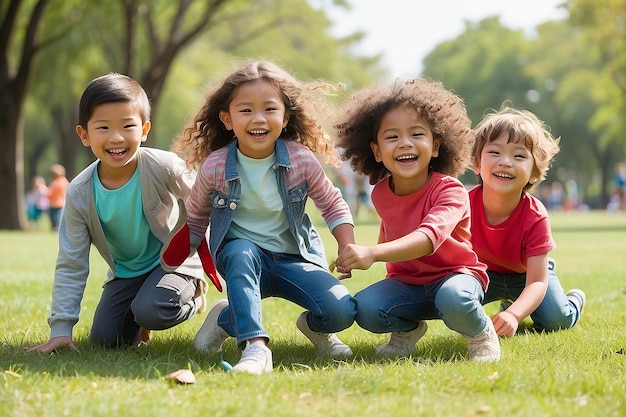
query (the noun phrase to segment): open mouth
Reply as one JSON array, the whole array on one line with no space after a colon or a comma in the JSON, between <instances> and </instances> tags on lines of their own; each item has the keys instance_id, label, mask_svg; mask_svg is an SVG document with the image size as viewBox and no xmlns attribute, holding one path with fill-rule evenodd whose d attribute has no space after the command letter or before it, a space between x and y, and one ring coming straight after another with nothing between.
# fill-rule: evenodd
<instances>
[{"instance_id":1,"label":"open mouth","mask_svg":"<svg viewBox=\"0 0 626 417\"><path fill-rule=\"evenodd\" d=\"M515 178L515 177L509 174L503 173L494 173L493 175L498 178L500 179L504 179L511 180Z\"/></svg>"},{"instance_id":2,"label":"open mouth","mask_svg":"<svg viewBox=\"0 0 626 417\"><path fill-rule=\"evenodd\" d=\"M262 137L266 136L269 132L268 130L251 130L247 132L250 136L259 138Z\"/></svg>"},{"instance_id":3,"label":"open mouth","mask_svg":"<svg viewBox=\"0 0 626 417\"><path fill-rule=\"evenodd\" d=\"M395 158L396 160L397 161L402 163L407 162L413 162L417 160L419 158L415 155L402 155Z\"/></svg>"},{"instance_id":4,"label":"open mouth","mask_svg":"<svg viewBox=\"0 0 626 417\"><path fill-rule=\"evenodd\" d=\"M108 154L115 158L119 158L124 156L126 154L127 150L122 148L123 149L110 149L106 151Z\"/></svg>"}]
</instances>

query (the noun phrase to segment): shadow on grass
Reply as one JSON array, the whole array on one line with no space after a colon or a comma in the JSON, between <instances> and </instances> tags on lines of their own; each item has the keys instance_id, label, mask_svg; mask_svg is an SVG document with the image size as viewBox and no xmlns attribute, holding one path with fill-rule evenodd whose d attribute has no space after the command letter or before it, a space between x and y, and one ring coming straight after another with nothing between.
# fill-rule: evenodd
<instances>
[{"instance_id":1,"label":"shadow on grass","mask_svg":"<svg viewBox=\"0 0 626 417\"><path fill-rule=\"evenodd\" d=\"M40 353L26 353L22 346L14 346L7 344L0 345L0 365L4 371L29 376L46 374L56 378L66 378L88 376L121 378L133 380L153 380L163 378L166 374L181 369L189 369L196 373L223 373L222 359L234 365L242 355L234 340L225 341L223 353L204 353L196 351L189 340L168 339L154 342L148 347L113 349L107 349L91 346L87 340L77 340L78 353L63 349L51 355ZM381 365L399 360L411 361L425 365L442 362L466 361L467 347L465 340L457 335L452 334L448 337L439 337L419 342L411 356L407 358L381 358L376 356L375 351L376 346L364 343L352 345L354 356L340 360L327 357L320 357L311 343L289 340L280 340L271 344L275 372L303 372L337 369L348 364L357 367L362 366Z\"/></svg>"}]
</instances>

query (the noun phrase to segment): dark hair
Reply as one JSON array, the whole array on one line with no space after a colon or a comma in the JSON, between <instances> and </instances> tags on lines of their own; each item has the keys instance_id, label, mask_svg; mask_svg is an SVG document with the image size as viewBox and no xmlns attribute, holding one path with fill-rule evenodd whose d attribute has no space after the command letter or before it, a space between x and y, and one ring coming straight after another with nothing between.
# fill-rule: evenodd
<instances>
[{"instance_id":1,"label":"dark hair","mask_svg":"<svg viewBox=\"0 0 626 417\"><path fill-rule=\"evenodd\" d=\"M302 83L272 62L262 61L247 61L226 77L220 85L209 92L205 102L189 124L177 138L172 147L174 151L184 154L188 167L198 166L212 152L226 146L235 140L233 133L227 129L219 118L220 111L228 111L231 102L236 90L245 83L258 80L264 80L274 84L282 96L289 120L280 138L301 143L331 163L337 162L336 150L333 142L313 116L313 112L323 110L326 104L315 98L313 94L315 90L325 90L330 84L322 82Z\"/></svg>"},{"instance_id":2,"label":"dark hair","mask_svg":"<svg viewBox=\"0 0 626 417\"><path fill-rule=\"evenodd\" d=\"M137 81L125 75L117 73L110 73L94 79L87 86L82 94L79 106L79 111L78 124L87 129L88 122L92 116L95 108L99 105L110 103L117 103L121 102L133 104L137 109L143 122L150 121L151 106L149 100L145 91Z\"/></svg>"},{"instance_id":3,"label":"dark hair","mask_svg":"<svg viewBox=\"0 0 626 417\"><path fill-rule=\"evenodd\" d=\"M342 149L342 158L349 161L354 171L368 176L372 185L390 174L382 162L377 162L371 148L370 142L376 143L381 121L385 114L394 109L405 105L417 111L430 125L434 139L440 139L439 156L431 159L430 166L432 170L455 177L462 173L471 165L471 151L474 141L471 129L471 122L467 115L463 99L445 88L442 83L420 78L404 81L397 81L391 86L374 86L355 93L343 108L342 117L335 126L339 140L338 147Z\"/></svg>"}]
</instances>

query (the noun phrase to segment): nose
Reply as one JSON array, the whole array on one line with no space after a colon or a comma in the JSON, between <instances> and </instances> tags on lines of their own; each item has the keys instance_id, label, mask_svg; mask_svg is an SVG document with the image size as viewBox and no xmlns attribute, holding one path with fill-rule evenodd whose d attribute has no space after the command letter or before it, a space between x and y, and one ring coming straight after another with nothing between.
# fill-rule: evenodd
<instances>
[{"instance_id":1,"label":"nose","mask_svg":"<svg viewBox=\"0 0 626 417\"><path fill-rule=\"evenodd\" d=\"M499 160L498 162L499 164L500 165L508 167L512 166L511 160L509 156L503 155Z\"/></svg>"},{"instance_id":2,"label":"nose","mask_svg":"<svg viewBox=\"0 0 626 417\"><path fill-rule=\"evenodd\" d=\"M401 135L399 138L399 143L400 147L404 148L407 147L412 147L413 143L408 135Z\"/></svg>"},{"instance_id":3,"label":"nose","mask_svg":"<svg viewBox=\"0 0 626 417\"><path fill-rule=\"evenodd\" d=\"M252 121L257 123L266 121L263 115L263 112L254 112L253 114Z\"/></svg>"}]
</instances>

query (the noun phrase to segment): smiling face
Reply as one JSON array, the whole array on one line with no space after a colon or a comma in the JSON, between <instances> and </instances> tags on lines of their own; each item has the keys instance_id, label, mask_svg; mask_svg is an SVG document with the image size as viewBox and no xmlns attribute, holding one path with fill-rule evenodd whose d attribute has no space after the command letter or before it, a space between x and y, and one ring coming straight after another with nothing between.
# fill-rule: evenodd
<instances>
[{"instance_id":1,"label":"smiling face","mask_svg":"<svg viewBox=\"0 0 626 417\"><path fill-rule=\"evenodd\" d=\"M220 112L220 118L228 130L233 130L238 140L238 150L248 157L258 159L266 158L274 152L275 142L279 137L283 128L287 126L288 116L282 96L276 85L266 80L260 79L244 83L236 89L227 111Z\"/></svg>"},{"instance_id":2,"label":"smiling face","mask_svg":"<svg viewBox=\"0 0 626 417\"><path fill-rule=\"evenodd\" d=\"M474 169L476 174L480 175L485 190L501 194L510 194L511 197L518 198L525 186L529 183L534 183L537 179L532 176L534 165L534 160L531 152L525 145L523 141L513 142L509 142L508 134L504 134L493 141L485 144L481 152L479 161L475 161Z\"/></svg>"},{"instance_id":3,"label":"smiling face","mask_svg":"<svg viewBox=\"0 0 626 417\"><path fill-rule=\"evenodd\" d=\"M377 162L382 162L392 175L394 193L398 195L406 195L416 191L428 181L430 158L438 156L440 140L434 139L430 124L413 108L406 106L401 106L388 111L383 117L377 134L376 143L372 142L371 146Z\"/></svg>"},{"instance_id":4,"label":"smiling face","mask_svg":"<svg viewBox=\"0 0 626 417\"><path fill-rule=\"evenodd\" d=\"M91 116L87 123L87 129L78 124L76 130L84 146L91 147L92 152L101 161L97 169L103 184L110 180L123 182L124 178L129 179L135 171L137 164L136 154L142 142L146 140L151 125L149 121L143 122L136 106L129 102L114 102L101 104L95 107Z\"/></svg>"}]
</instances>

